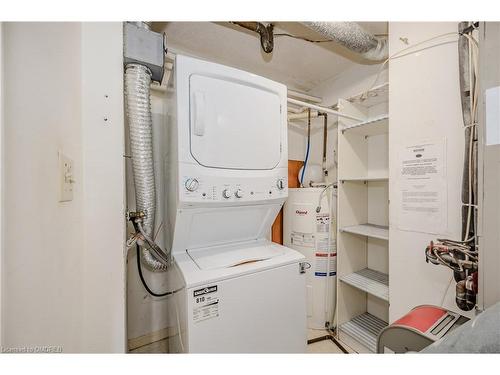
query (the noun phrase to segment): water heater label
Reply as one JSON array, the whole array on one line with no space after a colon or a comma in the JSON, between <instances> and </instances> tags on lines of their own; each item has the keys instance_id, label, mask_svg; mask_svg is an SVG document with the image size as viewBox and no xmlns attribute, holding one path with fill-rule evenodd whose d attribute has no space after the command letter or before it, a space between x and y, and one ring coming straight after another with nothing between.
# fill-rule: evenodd
<instances>
[{"instance_id":1,"label":"water heater label","mask_svg":"<svg viewBox=\"0 0 500 375\"><path fill-rule=\"evenodd\" d=\"M330 217L328 213L320 213L316 214L316 231L319 233L328 233L330 225Z\"/></svg>"},{"instance_id":2,"label":"water heater label","mask_svg":"<svg viewBox=\"0 0 500 375\"><path fill-rule=\"evenodd\" d=\"M316 235L316 245L315 250L318 252L336 252L336 242L335 238L330 238L330 242L327 234Z\"/></svg>"},{"instance_id":3,"label":"water heater label","mask_svg":"<svg viewBox=\"0 0 500 375\"><path fill-rule=\"evenodd\" d=\"M206 320L219 317L219 313L220 299L217 292L217 285L204 288L193 291L193 319L194 323L198 323Z\"/></svg>"},{"instance_id":4,"label":"water heater label","mask_svg":"<svg viewBox=\"0 0 500 375\"><path fill-rule=\"evenodd\" d=\"M330 253L332 254L324 253L319 253L319 252L315 254L315 276L326 276L329 270L329 276L336 276L336 253Z\"/></svg>"},{"instance_id":5,"label":"water heater label","mask_svg":"<svg viewBox=\"0 0 500 375\"><path fill-rule=\"evenodd\" d=\"M291 242L293 245L305 247L309 247L313 248L314 246L315 238L314 240L314 235L311 233L304 233L293 231L292 230L291 237Z\"/></svg>"}]
</instances>

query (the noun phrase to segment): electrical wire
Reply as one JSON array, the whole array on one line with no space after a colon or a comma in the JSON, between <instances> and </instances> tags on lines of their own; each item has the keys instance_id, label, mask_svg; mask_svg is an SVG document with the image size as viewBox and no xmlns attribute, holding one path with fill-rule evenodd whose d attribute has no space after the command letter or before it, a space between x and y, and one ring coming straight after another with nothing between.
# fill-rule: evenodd
<instances>
[{"instance_id":1,"label":"electrical wire","mask_svg":"<svg viewBox=\"0 0 500 375\"><path fill-rule=\"evenodd\" d=\"M279 37L283 36L292 38L306 41L312 43L321 43L336 42L333 40L315 40L300 36L294 35L287 33L276 33L275 32L274 37Z\"/></svg>"},{"instance_id":2,"label":"electrical wire","mask_svg":"<svg viewBox=\"0 0 500 375\"><path fill-rule=\"evenodd\" d=\"M309 39L309 38L297 35L295 35L287 33L276 33L275 32L274 37L281 37L283 36L295 39L303 40L312 43L324 43L335 42L337 41L333 39L319 40ZM374 34L375 37L386 37L389 35L387 34Z\"/></svg>"},{"instance_id":3,"label":"electrical wire","mask_svg":"<svg viewBox=\"0 0 500 375\"><path fill-rule=\"evenodd\" d=\"M476 124L477 96L478 94L477 89L478 71L477 67L478 63L477 59L478 47L477 41L471 36L466 33L460 34L468 39L469 55L469 85L471 94L469 97L470 112L471 112L470 118L471 124ZM475 125L470 130L470 136L468 152L468 202L466 228L464 234L464 241L468 238L471 227L473 204L473 175L472 177L473 169L473 160L474 140L476 132ZM470 124L463 124L466 127ZM474 45L474 49L470 48Z\"/></svg>"},{"instance_id":4,"label":"electrical wire","mask_svg":"<svg viewBox=\"0 0 500 375\"><path fill-rule=\"evenodd\" d=\"M459 32L447 32L449 33L444 33L425 40L419 42L404 48L398 51L391 55L384 61L382 63L376 76L374 81L370 87L365 91L366 94L376 85L385 66L389 61L395 58L400 57L399 55L403 53L413 49L421 45L434 40L447 36L454 35L459 35ZM420 50L415 50L410 53L418 52ZM424 48L429 48L428 46Z\"/></svg>"}]
</instances>

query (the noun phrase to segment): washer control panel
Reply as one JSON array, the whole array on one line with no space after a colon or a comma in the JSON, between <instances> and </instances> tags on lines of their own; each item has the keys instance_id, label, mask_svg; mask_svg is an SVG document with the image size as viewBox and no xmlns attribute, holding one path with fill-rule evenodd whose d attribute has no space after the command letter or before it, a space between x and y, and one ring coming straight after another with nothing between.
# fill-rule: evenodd
<instances>
[{"instance_id":1,"label":"washer control panel","mask_svg":"<svg viewBox=\"0 0 500 375\"><path fill-rule=\"evenodd\" d=\"M187 175L180 178L180 192L179 197L181 201L194 202L234 202L232 203L269 200L286 197L288 193L287 188L287 176L281 176L273 178L268 177L240 178L228 178L209 176L199 176Z\"/></svg>"}]
</instances>

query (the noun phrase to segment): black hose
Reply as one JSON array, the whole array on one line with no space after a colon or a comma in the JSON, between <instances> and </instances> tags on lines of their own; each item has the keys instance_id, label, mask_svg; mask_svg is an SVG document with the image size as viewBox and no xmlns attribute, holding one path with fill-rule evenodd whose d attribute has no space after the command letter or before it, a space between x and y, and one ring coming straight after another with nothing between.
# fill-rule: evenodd
<instances>
[{"instance_id":1,"label":"black hose","mask_svg":"<svg viewBox=\"0 0 500 375\"><path fill-rule=\"evenodd\" d=\"M140 279L144 287L150 295L154 296L155 297L163 297L165 296L174 294L180 290L170 291L169 291L162 293L156 293L151 290L147 284L144 278L141 265L140 258L140 247L141 246L137 245L136 246L137 266Z\"/></svg>"}]
</instances>

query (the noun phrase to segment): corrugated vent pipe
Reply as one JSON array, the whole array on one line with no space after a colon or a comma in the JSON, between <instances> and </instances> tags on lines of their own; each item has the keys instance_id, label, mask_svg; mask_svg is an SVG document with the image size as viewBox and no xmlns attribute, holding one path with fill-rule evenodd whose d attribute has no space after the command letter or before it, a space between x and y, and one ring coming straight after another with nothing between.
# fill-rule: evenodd
<instances>
[{"instance_id":1,"label":"corrugated vent pipe","mask_svg":"<svg viewBox=\"0 0 500 375\"><path fill-rule=\"evenodd\" d=\"M150 96L151 72L147 67L139 64L128 64L125 69L125 85L126 107L129 124L131 150L136 202L136 210L144 212L146 216L142 224L145 234L152 239L154 234L156 203L155 179L153 166L152 123ZM164 272L168 268L164 263L159 261L148 248L141 246L141 258L146 267L152 271L159 272ZM143 27L149 28L148 24L142 23Z\"/></svg>"},{"instance_id":2,"label":"corrugated vent pipe","mask_svg":"<svg viewBox=\"0 0 500 375\"><path fill-rule=\"evenodd\" d=\"M303 24L328 39L333 40L350 50L359 54L365 59L373 61L385 61L388 57L388 45L386 39L377 37L369 33L355 22L304 22Z\"/></svg>"}]
</instances>

